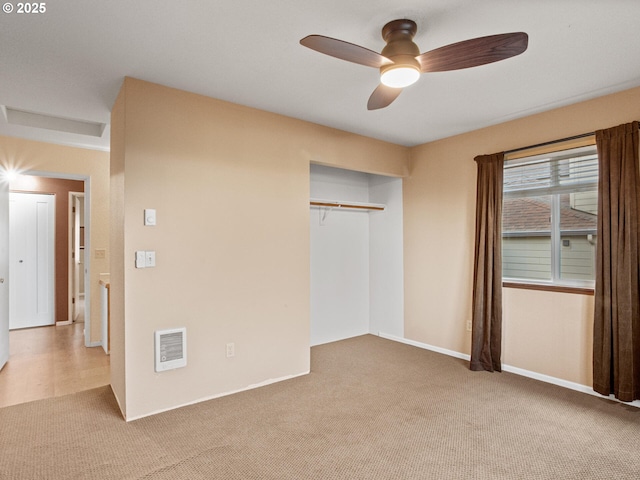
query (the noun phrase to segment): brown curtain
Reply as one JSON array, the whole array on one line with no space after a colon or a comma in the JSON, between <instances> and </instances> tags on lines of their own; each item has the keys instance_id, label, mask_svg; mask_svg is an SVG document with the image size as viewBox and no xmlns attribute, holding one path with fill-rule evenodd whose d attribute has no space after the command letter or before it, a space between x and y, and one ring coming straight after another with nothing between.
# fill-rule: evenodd
<instances>
[{"instance_id":1,"label":"brown curtain","mask_svg":"<svg viewBox=\"0 0 640 480\"><path fill-rule=\"evenodd\" d=\"M614 394L621 401L632 401L640 398L640 357L639 244L638 240L640 205L639 148L638 121L609 129L595 132L599 161L598 209L593 360L593 387L595 391L604 395Z\"/></svg>"},{"instance_id":2,"label":"brown curtain","mask_svg":"<svg viewBox=\"0 0 640 480\"><path fill-rule=\"evenodd\" d=\"M491 371L501 371L502 301L502 259L501 252L502 234L501 230L502 216L503 173L504 153L482 155L475 158L477 165L477 186L474 275L472 311L472 343L470 369L476 371L482 370Z\"/></svg>"}]
</instances>

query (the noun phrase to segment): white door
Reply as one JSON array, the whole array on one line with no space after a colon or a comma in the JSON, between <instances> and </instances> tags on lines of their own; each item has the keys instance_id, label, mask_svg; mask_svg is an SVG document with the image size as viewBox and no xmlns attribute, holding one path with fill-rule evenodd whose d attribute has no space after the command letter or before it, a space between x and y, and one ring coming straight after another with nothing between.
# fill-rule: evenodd
<instances>
[{"instance_id":1,"label":"white door","mask_svg":"<svg viewBox=\"0 0 640 480\"><path fill-rule=\"evenodd\" d=\"M55 324L54 299L54 260L55 196L43 194L9 193L9 239L10 279L10 329L15 329Z\"/></svg>"},{"instance_id":2,"label":"white door","mask_svg":"<svg viewBox=\"0 0 640 480\"><path fill-rule=\"evenodd\" d=\"M84 194L73 194L74 215L74 219L73 223L74 227L73 264L73 282L74 286L73 295L74 300L73 305L74 309L73 320L77 320L80 312L76 308L80 298L84 297L84 261L83 236L84 230L83 223L83 217L84 207L83 209Z\"/></svg>"},{"instance_id":3,"label":"white door","mask_svg":"<svg viewBox=\"0 0 640 480\"><path fill-rule=\"evenodd\" d=\"M5 181L0 181L0 370L6 363L9 356L9 284L8 280L9 252L9 204L8 183Z\"/></svg>"}]
</instances>

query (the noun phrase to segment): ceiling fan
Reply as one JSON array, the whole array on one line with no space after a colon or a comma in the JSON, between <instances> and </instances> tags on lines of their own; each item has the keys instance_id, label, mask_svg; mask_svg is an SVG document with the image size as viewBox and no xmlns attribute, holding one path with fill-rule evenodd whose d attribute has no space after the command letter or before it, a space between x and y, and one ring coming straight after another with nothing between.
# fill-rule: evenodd
<instances>
[{"instance_id":1,"label":"ceiling fan","mask_svg":"<svg viewBox=\"0 0 640 480\"><path fill-rule=\"evenodd\" d=\"M380 54L376 52L354 44L333 38L320 35L310 35L300 40L301 45L334 57L370 67L379 68L381 82L369 98L367 106L368 110L380 109L390 105L398 96L404 88L416 82L421 73L447 71L478 66L506 59L523 53L528 47L528 35L523 32L500 34L471 39L448 45L420 54L418 47L412 40L418 30L414 20L400 19L387 23L382 30L382 36L386 44Z\"/></svg>"}]
</instances>

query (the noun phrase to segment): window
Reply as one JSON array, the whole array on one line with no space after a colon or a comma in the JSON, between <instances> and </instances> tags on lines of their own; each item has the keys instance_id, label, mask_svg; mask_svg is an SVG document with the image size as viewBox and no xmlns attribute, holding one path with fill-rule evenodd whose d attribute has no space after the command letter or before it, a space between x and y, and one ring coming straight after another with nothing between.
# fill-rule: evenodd
<instances>
[{"instance_id":1,"label":"window","mask_svg":"<svg viewBox=\"0 0 640 480\"><path fill-rule=\"evenodd\" d=\"M595 145L547 154L505 161L503 195L503 277L505 281L580 287L594 287L597 204L598 161Z\"/></svg>"}]
</instances>

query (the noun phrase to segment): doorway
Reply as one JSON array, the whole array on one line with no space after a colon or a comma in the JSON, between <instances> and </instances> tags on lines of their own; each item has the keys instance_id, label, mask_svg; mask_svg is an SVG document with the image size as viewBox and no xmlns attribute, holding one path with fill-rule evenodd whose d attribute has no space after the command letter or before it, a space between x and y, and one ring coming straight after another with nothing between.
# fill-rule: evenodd
<instances>
[{"instance_id":1,"label":"doorway","mask_svg":"<svg viewBox=\"0 0 640 480\"><path fill-rule=\"evenodd\" d=\"M68 277L69 285L69 296L68 300L69 310L69 317L72 322L84 321L83 313L84 309L85 288L84 284L85 272L84 264L85 250L85 223L84 214L85 210L84 206L85 194L82 192L69 192L69 254L68 258L69 262L69 273Z\"/></svg>"},{"instance_id":2,"label":"doorway","mask_svg":"<svg viewBox=\"0 0 640 480\"><path fill-rule=\"evenodd\" d=\"M312 346L369 333L379 335L402 337L404 320L402 179L320 165L310 164L310 193L313 201L310 210L310 340Z\"/></svg>"},{"instance_id":3,"label":"doorway","mask_svg":"<svg viewBox=\"0 0 640 480\"><path fill-rule=\"evenodd\" d=\"M2 322L0 336L0 360L10 356L9 361L0 372L0 398L9 392L18 396L16 386L30 378L32 374L20 369L28 363L25 357L27 353L36 354L33 360L41 366L35 366L34 374L49 372L52 368L64 370L65 376L47 375L48 381L37 379L37 385L48 385L48 391L32 391L33 383L26 386L29 393L44 398L60 394L58 392L91 388L109 383L109 359L101 349L87 348L100 345L91 343L91 323L90 310L91 296L87 294L84 300L86 312L85 323L72 324L74 317L70 315L68 288L72 274L67 267L67 253L69 249L69 209L67 205L70 192L84 195L84 208L80 210L80 220L78 224L87 233L80 241L87 252L90 247L90 184L88 176L40 172L29 172L21 176L24 183L12 182L8 189L33 192L55 191L57 200L64 198L64 202L56 202L56 213L64 217L64 227L56 229L67 233L59 246L64 250L64 269L55 269L57 277L55 283L56 287L64 284L62 310L56 305L55 327L48 327L13 330L9 336L8 320L10 315L6 315L7 325ZM89 281L90 259L83 256L83 262L77 277L78 293L89 292ZM75 363L71 365L57 366L58 359L73 358ZM66 189L56 190L52 184L67 184ZM61 344L70 350L64 354L58 351ZM43 369L43 358L50 358L52 362L46 361L47 368ZM19 363L10 361L16 354L20 359ZM27 396L21 401L27 401L37 398ZM63 385L59 384L62 379L70 383ZM11 220L7 219L3 225L9 226ZM15 397L11 404L20 403ZM4 195L9 196L6 189ZM9 345L12 341L16 345Z\"/></svg>"}]
</instances>

